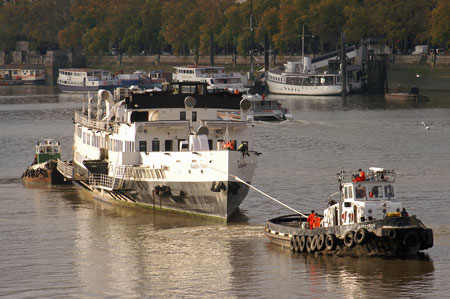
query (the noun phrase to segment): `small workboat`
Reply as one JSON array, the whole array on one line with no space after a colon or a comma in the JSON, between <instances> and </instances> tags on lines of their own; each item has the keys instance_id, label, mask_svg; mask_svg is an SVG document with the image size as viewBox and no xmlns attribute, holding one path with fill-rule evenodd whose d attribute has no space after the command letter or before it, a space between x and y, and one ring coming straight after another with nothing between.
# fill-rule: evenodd
<instances>
[{"instance_id":1,"label":"small workboat","mask_svg":"<svg viewBox=\"0 0 450 299\"><path fill-rule=\"evenodd\" d=\"M251 104L250 112L248 116L248 120L265 121L276 121L291 120L293 119L292 115L287 108L283 107L280 101L276 99L272 98L266 98L264 94L263 95L255 94L244 94L243 99L249 100Z\"/></svg>"},{"instance_id":2,"label":"small workboat","mask_svg":"<svg viewBox=\"0 0 450 299\"><path fill-rule=\"evenodd\" d=\"M61 184L70 184L71 182L64 179L64 177L57 169L57 160L61 158L61 153L60 142L52 139L45 139L37 143L36 148L36 152L35 157L33 162L25 171L22 175L23 183L41 183L54 185Z\"/></svg>"},{"instance_id":3,"label":"small workboat","mask_svg":"<svg viewBox=\"0 0 450 299\"><path fill-rule=\"evenodd\" d=\"M428 96L420 94L419 92L419 88L415 87L411 88L409 92L404 89L405 88L397 87L395 91L391 93L386 93L385 96L385 100L389 100L408 101L421 102L428 101L430 100Z\"/></svg>"},{"instance_id":4,"label":"small workboat","mask_svg":"<svg viewBox=\"0 0 450 299\"><path fill-rule=\"evenodd\" d=\"M394 191L395 171L372 167L367 174L363 171L359 173L349 173L342 171L338 174L339 180L339 191L334 195L341 195L338 201L333 200L331 196L323 215L312 216L313 220L308 223L306 215L300 214L283 216L268 220L264 230L266 235L273 243L289 248L293 251L312 253L316 251L331 255L361 257L404 257L417 255L421 251L433 247L433 231L427 227L415 216L409 216L396 197Z\"/></svg>"}]
</instances>

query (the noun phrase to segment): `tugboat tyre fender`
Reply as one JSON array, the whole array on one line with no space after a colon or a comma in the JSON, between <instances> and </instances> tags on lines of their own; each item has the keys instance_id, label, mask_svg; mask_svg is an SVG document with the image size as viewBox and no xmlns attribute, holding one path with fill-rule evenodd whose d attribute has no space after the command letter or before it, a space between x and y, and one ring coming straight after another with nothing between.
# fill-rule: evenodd
<instances>
[{"instance_id":1,"label":"tugboat tyre fender","mask_svg":"<svg viewBox=\"0 0 450 299\"><path fill-rule=\"evenodd\" d=\"M354 232L352 231L348 231L344 234L344 238L343 240L346 247L350 248L354 247L356 243L355 244Z\"/></svg>"},{"instance_id":2,"label":"tugboat tyre fender","mask_svg":"<svg viewBox=\"0 0 450 299\"><path fill-rule=\"evenodd\" d=\"M390 229L387 234L387 235L389 239L394 240L396 238L397 234L395 230L394 229Z\"/></svg>"},{"instance_id":3,"label":"tugboat tyre fender","mask_svg":"<svg viewBox=\"0 0 450 299\"><path fill-rule=\"evenodd\" d=\"M301 252L305 252L306 250L306 238L304 235L300 237L299 242L299 251Z\"/></svg>"},{"instance_id":4,"label":"tugboat tyre fender","mask_svg":"<svg viewBox=\"0 0 450 299\"><path fill-rule=\"evenodd\" d=\"M434 247L433 246L434 242L433 233L432 229L425 229L425 234L426 244L428 248Z\"/></svg>"},{"instance_id":5,"label":"tugboat tyre fender","mask_svg":"<svg viewBox=\"0 0 450 299\"><path fill-rule=\"evenodd\" d=\"M294 250L295 252L299 252L299 236L294 236Z\"/></svg>"},{"instance_id":6,"label":"tugboat tyre fender","mask_svg":"<svg viewBox=\"0 0 450 299\"><path fill-rule=\"evenodd\" d=\"M419 238L418 234L414 231L410 231L404 236L403 240L403 244L407 247L413 247L417 246L418 242L419 242Z\"/></svg>"},{"instance_id":7,"label":"tugboat tyre fender","mask_svg":"<svg viewBox=\"0 0 450 299\"><path fill-rule=\"evenodd\" d=\"M295 236L292 236L290 240L290 250L293 251L294 251Z\"/></svg>"},{"instance_id":8,"label":"tugboat tyre fender","mask_svg":"<svg viewBox=\"0 0 450 299\"><path fill-rule=\"evenodd\" d=\"M317 251L321 251L325 249L325 238L326 238L324 234L320 234L322 235L317 236L316 241L316 247Z\"/></svg>"},{"instance_id":9,"label":"tugboat tyre fender","mask_svg":"<svg viewBox=\"0 0 450 299\"><path fill-rule=\"evenodd\" d=\"M317 250L317 236L314 236L311 241L310 248L312 253L313 252Z\"/></svg>"},{"instance_id":10,"label":"tugboat tyre fender","mask_svg":"<svg viewBox=\"0 0 450 299\"><path fill-rule=\"evenodd\" d=\"M356 244L363 244L366 240L368 236L368 232L366 228L360 228L356 230L354 237Z\"/></svg>"},{"instance_id":11,"label":"tugboat tyre fender","mask_svg":"<svg viewBox=\"0 0 450 299\"><path fill-rule=\"evenodd\" d=\"M326 237L325 241L326 249L329 251L333 251L335 250L337 246L337 242L336 237L334 234L328 234Z\"/></svg>"},{"instance_id":12,"label":"tugboat tyre fender","mask_svg":"<svg viewBox=\"0 0 450 299\"><path fill-rule=\"evenodd\" d=\"M306 238L306 245L305 243L306 250L309 254L310 253L312 252L311 248L312 238L313 237L309 236L307 237Z\"/></svg>"}]
</instances>

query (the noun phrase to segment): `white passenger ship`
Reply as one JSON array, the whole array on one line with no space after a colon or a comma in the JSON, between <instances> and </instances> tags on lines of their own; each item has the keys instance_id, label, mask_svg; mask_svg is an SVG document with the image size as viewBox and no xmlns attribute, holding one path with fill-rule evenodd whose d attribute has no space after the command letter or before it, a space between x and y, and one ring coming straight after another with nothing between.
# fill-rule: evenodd
<instances>
[{"instance_id":1,"label":"white passenger ship","mask_svg":"<svg viewBox=\"0 0 450 299\"><path fill-rule=\"evenodd\" d=\"M78 110L75 114L75 129L73 151L73 166L59 161L58 168L69 179L77 180L93 191L95 197L106 201L133 204L153 208L222 219L227 219L234 213L249 191L246 183L250 183L256 167L258 154L254 151L251 136L251 123L246 120L250 103L239 95L222 92L209 93L206 83L174 83L165 85L164 91L132 91L128 89L115 89L114 98L110 92L103 90L98 92L98 100L96 110L89 104L86 111ZM217 115L219 111L240 112L241 118L237 119L223 120Z\"/></svg>"},{"instance_id":2,"label":"white passenger ship","mask_svg":"<svg viewBox=\"0 0 450 299\"><path fill-rule=\"evenodd\" d=\"M95 92L101 89L111 90L111 91L115 88L118 83L111 72L107 70L91 69L59 69L59 74L57 80L57 84L59 88L62 92Z\"/></svg>"},{"instance_id":3,"label":"white passenger ship","mask_svg":"<svg viewBox=\"0 0 450 299\"><path fill-rule=\"evenodd\" d=\"M331 72L325 71L319 72L318 69L327 67L329 62L337 59L340 55L340 51L335 51L316 58L307 57L303 57L302 61L293 61L287 62L283 67L267 71L266 82L270 93L276 94L295 95L327 96L328 95L338 95L342 94L342 75L340 71ZM360 65L348 65L346 77L347 81L347 92L359 91L362 87L362 69ZM355 58L359 51L354 47L349 47L345 50L347 59Z\"/></svg>"},{"instance_id":4,"label":"white passenger ship","mask_svg":"<svg viewBox=\"0 0 450 299\"><path fill-rule=\"evenodd\" d=\"M194 65L182 67L175 67L175 72L173 76L173 81L178 82L204 82L208 84L208 89L221 90L227 90L234 93L236 91L243 92L246 88L243 86L247 85L247 80L245 76L239 73L226 73L224 67L206 66L201 67Z\"/></svg>"}]
</instances>

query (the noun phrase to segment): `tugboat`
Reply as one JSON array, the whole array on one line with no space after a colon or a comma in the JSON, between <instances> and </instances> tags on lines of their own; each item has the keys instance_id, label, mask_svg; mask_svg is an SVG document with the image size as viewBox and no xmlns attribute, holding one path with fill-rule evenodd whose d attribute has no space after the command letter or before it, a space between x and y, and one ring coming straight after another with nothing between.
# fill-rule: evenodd
<instances>
[{"instance_id":1,"label":"tugboat","mask_svg":"<svg viewBox=\"0 0 450 299\"><path fill-rule=\"evenodd\" d=\"M34 160L31 166L30 165L22 175L23 183L42 183L54 185L61 184L70 184L71 182L65 180L63 175L56 169L57 161L61 156L60 142L52 139L45 139L37 143L36 148L36 152Z\"/></svg>"},{"instance_id":2,"label":"tugboat","mask_svg":"<svg viewBox=\"0 0 450 299\"><path fill-rule=\"evenodd\" d=\"M266 236L275 244L288 247L293 251L311 253L316 251L331 255L361 257L404 257L417 255L421 251L433 247L433 231L427 227L415 216L409 216L395 196L394 189L396 174L394 170L372 167L367 174L363 171L356 173L349 173L342 171L338 174L340 191L331 196L323 217L315 214L309 222L306 215L300 214L283 216L268 220L265 229ZM338 201L333 200L332 196L337 194L341 195Z\"/></svg>"}]
</instances>

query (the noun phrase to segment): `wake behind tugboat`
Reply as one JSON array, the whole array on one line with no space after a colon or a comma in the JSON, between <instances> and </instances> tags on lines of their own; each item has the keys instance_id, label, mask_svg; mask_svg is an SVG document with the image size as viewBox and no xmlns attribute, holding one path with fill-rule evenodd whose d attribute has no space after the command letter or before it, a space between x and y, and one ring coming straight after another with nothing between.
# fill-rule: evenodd
<instances>
[{"instance_id":1,"label":"wake behind tugboat","mask_svg":"<svg viewBox=\"0 0 450 299\"><path fill-rule=\"evenodd\" d=\"M266 235L273 243L283 246L289 247L292 251L312 253L316 251L326 254L343 256L364 257L376 256L381 257L404 257L417 255L420 251L433 247L433 232L414 216L409 216L395 196L394 187L396 174L393 170L371 167L367 177L363 170L358 174L352 174L341 171L339 175L339 188L340 200L336 202L330 198L328 206L324 211L323 219L313 213L309 216L298 214L279 217L267 221L265 228Z\"/></svg>"}]
</instances>

